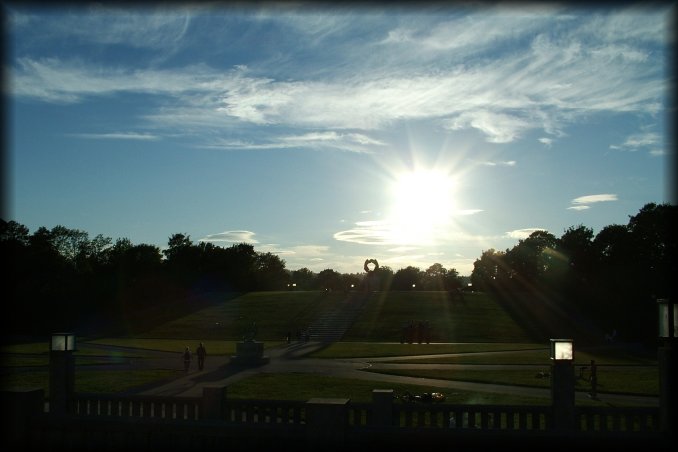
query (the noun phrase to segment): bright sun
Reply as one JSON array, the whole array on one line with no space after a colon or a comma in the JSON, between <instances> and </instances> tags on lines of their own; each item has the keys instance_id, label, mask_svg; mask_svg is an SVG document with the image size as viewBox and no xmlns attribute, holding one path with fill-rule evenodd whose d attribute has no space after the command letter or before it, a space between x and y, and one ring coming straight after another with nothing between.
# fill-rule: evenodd
<instances>
[{"instance_id":1,"label":"bright sun","mask_svg":"<svg viewBox=\"0 0 678 452\"><path fill-rule=\"evenodd\" d=\"M420 171L401 174L396 180L392 188L392 208L390 216L394 241L403 244L413 244L430 243L434 241L437 230L449 223L454 207L453 199L455 186L453 178L444 172L432 170Z\"/></svg>"}]
</instances>

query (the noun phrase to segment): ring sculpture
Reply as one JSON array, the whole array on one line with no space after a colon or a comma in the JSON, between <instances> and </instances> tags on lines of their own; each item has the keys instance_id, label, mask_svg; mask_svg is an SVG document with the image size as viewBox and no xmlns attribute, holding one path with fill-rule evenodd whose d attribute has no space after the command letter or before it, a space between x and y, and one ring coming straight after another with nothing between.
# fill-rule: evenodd
<instances>
[{"instance_id":1,"label":"ring sculpture","mask_svg":"<svg viewBox=\"0 0 678 452\"><path fill-rule=\"evenodd\" d=\"M365 272L370 273L374 272L379 269L379 265L377 260L375 259L367 259L364 264L364 268ZM373 270L369 270L371 269L367 265L371 263L373 263L375 266Z\"/></svg>"}]
</instances>

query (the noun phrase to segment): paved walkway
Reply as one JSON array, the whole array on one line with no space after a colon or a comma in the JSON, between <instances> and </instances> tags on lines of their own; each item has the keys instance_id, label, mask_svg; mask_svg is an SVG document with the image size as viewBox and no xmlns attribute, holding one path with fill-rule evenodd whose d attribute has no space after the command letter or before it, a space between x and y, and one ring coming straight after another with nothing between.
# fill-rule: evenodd
<instances>
[{"instance_id":1,"label":"paved walkway","mask_svg":"<svg viewBox=\"0 0 678 452\"><path fill-rule=\"evenodd\" d=\"M143 390L140 394L185 397L200 397L205 386L226 386L253 375L263 373L306 373L374 381L376 389L387 389L389 384L395 383L419 385L430 391L432 388L516 395L521 396L550 398L550 388L535 388L494 384L443 380L382 374L365 370L392 369L524 369L544 370L544 365L427 364L405 363L391 363L400 357L375 358L331 359L304 358L304 356L327 345L319 342L309 342L292 344L265 350L264 354L269 358L269 362L258 366L246 367L232 364L227 356L208 356L203 371L196 370L197 363L192 362L192 368L186 375L161 385ZM615 405L630 403L646 406L659 406L658 397L609 394L598 394L600 402ZM401 356L401 359L415 360L419 358L441 357L442 355ZM588 399L588 393L582 391L575 394L576 399L581 400ZM172 364L177 367L178 353L171 353ZM481 352L495 354L500 352ZM392 361L385 364L381 361Z\"/></svg>"}]
</instances>

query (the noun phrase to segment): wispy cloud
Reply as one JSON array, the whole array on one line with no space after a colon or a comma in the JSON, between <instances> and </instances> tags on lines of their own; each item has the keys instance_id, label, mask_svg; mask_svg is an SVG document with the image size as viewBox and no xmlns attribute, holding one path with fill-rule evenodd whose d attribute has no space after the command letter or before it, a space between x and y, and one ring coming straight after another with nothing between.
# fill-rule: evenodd
<instances>
[{"instance_id":1,"label":"wispy cloud","mask_svg":"<svg viewBox=\"0 0 678 452\"><path fill-rule=\"evenodd\" d=\"M270 252L280 255L284 258L288 268L301 268L305 267L315 271L319 271L326 261L335 257L330 251L329 247L325 245L300 245L296 246L278 247Z\"/></svg>"},{"instance_id":2,"label":"wispy cloud","mask_svg":"<svg viewBox=\"0 0 678 452\"><path fill-rule=\"evenodd\" d=\"M62 41L70 43L94 43L106 45L121 45L137 48L145 48L157 50L166 50L178 46L189 27L191 18L191 10L186 8L182 9L177 8L169 9L161 7L140 9L111 7L94 4L83 8L62 9L53 11L49 22L45 23L44 18L28 12L17 11L13 16L17 18L12 25L18 28L41 27L41 32L33 35L34 45L43 45L47 42ZM192 10L198 11L197 7Z\"/></svg>"},{"instance_id":3,"label":"wispy cloud","mask_svg":"<svg viewBox=\"0 0 678 452\"><path fill-rule=\"evenodd\" d=\"M509 160L511 161L486 161L478 162L482 165L487 166L514 166L518 163L517 162L513 160Z\"/></svg>"},{"instance_id":4,"label":"wispy cloud","mask_svg":"<svg viewBox=\"0 0 678 452\"><path fill-rule=\"evenodd\" d=\"M465 216L470 215L474 215L483 212L483 209L462 209L464 210L459 210L455 212L458 215Z\"/></svg>"},{"instance_id":5,"label":"wispy cloud","mask_svg":"<svg viewBox=\"0 0 678 452\"><path fill-rule=\"evenodd\" d=\"M128 132L124 132L120 133L106 133L96 134L90 133L68 134L70 136L78 138L89 139L103 139L126 140L131 140L152 141L160 139L160 137L156 135L146 134L142 133Z\"/></svg>"},{"instance_id":6,"label":"wispy cloud","mask_svg":"<svg viewBox=\"0 0 678 452\"><path fill-rule=\"evenodd\" d=\"M387 222L381 221L365 221L355 223L355 227L351 229L337 232L333 236L334 240L369 245L377 245L394 244L392 228Z\"/></svg>"},{"instance_id":7,"label":"wispy cloud","mask_svg":"<svg viewBox=\"0 0 678 452\"><path fill-rule=\"evenodd\" d=\"M294 136L279 136L259 137L259 141L223 139L216 138L199 146L204 148L221 149L255 150L301 148L317 150L330 149L361 153L371 153L374 146L383 147L385 143L363 134L353 133L340 133L333 131L325 131L323 132L315 132Z\"/></svg>"},{"instance_id":8,"label":"wispy cloud","mask_svg":"<svg viewBox=\"0 0 678 452\"><path fill-rule=\"evenodd\" d=\"M487 141L497 143L505 143L513 141L519 137L521 133L530 128L536 125L518 117L503 113L499 113L487 111L468 111L446 121L445 123L446 127L452 130L456 130L471 127L479 130L487 136Z\"/></svg>"},{"instance_id":9,"label":"wispy cloud","mask_svg":"<svg viewBox=\"0 0 678 452\"><path fill-rule=\"evenodd\" d=\"M608 146L610 149L634 152L641 150L647 150L652 155L664 155L664 152L662 148L662 140L659 134L652 132L644 132L642 133L634 134L627 137L623 143Z\"/></svg>"},{"instance_id":10,"label":"wispy cloud","mask_svg":"<svg viewBox=\"0 0 678 452\"><path fill-rule=\"evenodd\" d=\"M259 243L258 240L254 239L255 233L250 231L240 230L234 231L227 231L215 234L210 234L203 238L199 239L199 241L206 242L218 242L241 243L248 243L255 244Z\"/></svg>"},{"instance_id":11,"label":"wispy cloud","mask_svg":"<svg viewBox=\"0 0 678 452\"><path fill-rule=\"evenodd\" d=\"M20 56L11 65L9 87L14 95L50 102L70 103L87 101L94 97L127 93L150 94L162 98L164 102L149 104L147 112L139 116L166 127L218 127L240 125L297 127L297 133L266 142L252 143L250 148L288 147L329 148L363 152L383 146L382 141L369 137L365 132L390 128L409 120L434 119L445 130L476 129L491 143L510 143L523 137L528 131L539 129L558 136L567 125L596 112L633 112L652 115L660 110L665 88L662 55L648 46L664 43L667 38L659 31L661 13L633 15L622 12L590 15L549 7L547 17L538 9L514 12L510 9L494 8L440 21L424 14L412 17L393 15L394 27L378 15L358 19L360 31L349 16L336 11L309 15L291 11L278 21L303 34L303 28L293 26L309 18L317 25L312 33L327 46L338 40L326 36L350 38L350 43L325 48L323 53L336 55L331 74L322 70L328 59L309 60L305 65L284 64L285 72L270 63L255 60L250 66L220 68L203 63L190 66L130 67L90 61ZM168 14L156 9L149 14L113 13L104 8L66 20L63 25L47 25L46 34L62 33L78 24L83 33L72 29L69 34L94 44L119 43L169 49L172 44L190 45L184 38L187 28L202 16L181 11ZM281 44L276 49L282 59L295 60L299 48ZM497 41L511 41L505 49L494 46ZM384 33L364 33L371 27ZM550 144L549 138L540 138L541 143ZM25 19L12 22L21 26ZM649 145L641 140L636 145Z\"/></svg>"},{"instance_id":12,"label":"wispy cloud","mask_svg":"<svg viewBox=\"0 0 678 452\"><path fill-rule=\"evenodd\" d=\"M382 245L393 246L390 250L400 251L416 249L422 246L434 244L442 244L466 242L481 242L490 239L489 237L474 235L452 228L451 223L442 223L428 229L421 235L408 233L408 227L391 220L356 221L353 228L337 232L332 236L335 240L366 245ZM454 216L460 217L474 215L484 210L478 209L467 209L454 212Z\"/></svg>"},{"instance_id":13,"label":"wispy cloud","mask_svg":"<svg viewBox=\"0 0 678 452\"><path fill-rule=\"evenodd\" d=\"M583 204L589 204L593 203L602 202L617 201L618 199L616 194L597 194L595 195L588 195L579 197L572 200L572 204L578 205Z\"/></svg>"},{"instance_id":14,"label":"wispy cloud","mask_svg":"<svg viewBox=\"0 0 678 452\"><path fill-rule=\"evenodd\" d=\"M529 237L533 233L537 231L547 231L543 228L523 228L525 229L520 229L506 232L506 237L513 239L525 239Z\"/></svg>"},{"instance_id":15,"label":"wispy cloud","mask_svg":"<svg viewBox=\"0 0 678 452\"><path fill-rule=\"evenodd\" d=\"M567 209L572 210L585 210L590 208L589 204L604 202L617 201L618 199L616 194L598 194L596 195L588 195L579 197L572 200L571 203L572 205Z\"/></svg>"}]
</instances>

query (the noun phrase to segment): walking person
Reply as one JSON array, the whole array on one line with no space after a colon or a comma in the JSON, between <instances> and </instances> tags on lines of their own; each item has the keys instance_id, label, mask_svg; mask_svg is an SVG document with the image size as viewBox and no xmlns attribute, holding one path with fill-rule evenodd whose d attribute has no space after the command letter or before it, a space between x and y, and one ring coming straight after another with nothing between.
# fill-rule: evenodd
<instances>
[{"instance_id":1,"label":"walking person","mask_svg":"<svg viewBox=\"0 0 678 452\"><path fill-rule=\"evenodd\" d=\"M197 350L198 362L199 370L203 370L206 354L206 350L203 343L201 341Z\"/></svg>"},{"instance_id":2,"label":"walking person","mask_svg":"<svg viewBox=\"0 0 678 452\"><path fill-rule=\"evenodd\" d=\"M597 398L597 371L596 364L595 360L591 360L590 365L590 375L591 391L588 396L592 399L596 400Z\"/></svg>"},{"instance_id":3,"label":"walking person","mask_svg":"<svg viewBox=\"0 0 678 452\"><path fill-rule=\"evenodd\" d=\"M187 346L184 351L183 356L184 366L185 372L189 372L188 371L190 367L191 359L192 358L190 348Z\"/></svg>"}]
</instances>

